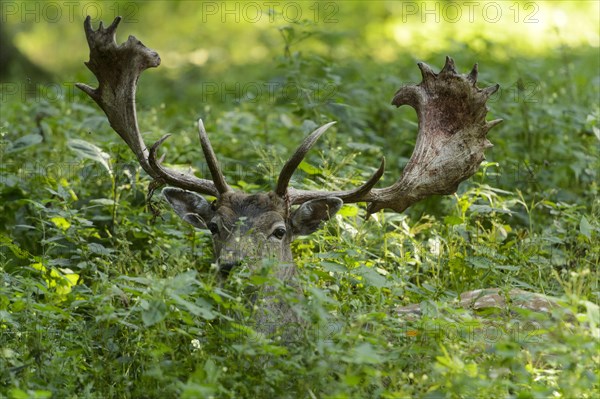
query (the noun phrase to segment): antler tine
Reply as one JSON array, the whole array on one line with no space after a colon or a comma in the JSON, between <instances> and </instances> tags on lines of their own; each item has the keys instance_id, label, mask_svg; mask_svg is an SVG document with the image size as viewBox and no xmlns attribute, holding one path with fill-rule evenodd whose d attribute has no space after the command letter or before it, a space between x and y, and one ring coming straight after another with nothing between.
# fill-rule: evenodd
<instances>
[{"instance_id":1,"label":"antler tine","mask_svg":"<svg viewBox=\"0 0 600 399\"><path fill-rule=\"evenodd\" d=\"M290 159L286 162L279 175L275 191L275 193L281 197L285 197L287 193L289 182L294 172L302 161L307 153L312 147L323 133L336 122L330 122L320 127L310 134L297 149Z\"/></svg>"},{"instance_id":2,"label":"antler tine","mask_svg":"<svg viewBox=\"0 0 600 399\"><path fill-rule=\"evenodd\" d=\"M371 190L383 175L385 168L385 158L382 159L380 166L368 180L360 186L352 190L340 191L325 191L299 190L292 188L288 188L288 193L290 205L300 204L310 200L328 197L337 197L341 199L346 203L354 203L364 201L369 201Z\"/></svg>"},{"instance_id":3,"label":"antler tine","mask_svg":"<svg viewBox=\"0 0 600 399\"><path fill-rule=\"evenodd\" d=\"M198 128L200 141L203 152L215 186L219 193L221 194L232 190L226 182L218 163L216 156L212 147L206 131L204 127L202 119L198 119Z\"/></svg>"},{"instance_id":4,"label":"antler tine","mask_svg":"<svg viewBox=\"0 0 600 399\"><path fill-rule=\"evenodd\" d=\"M136 112L135 99L138 78L144 70L160 65L161 60L158 53L148 48L133 36L129 36L128 40L119 46L116 42L116 30L122 17L117 17L109 27L105 28L102 23L97 30L93 29L89 15L84 22L84 28L90 51L90 59L85 65L91 70L98 80L99 86L95 89L79 82L76 86L87 94L99 105L106 115L112 127L125 142L135 155L142 168L154 179L178 187L206 194L215 195L220 193L212 181L199 178L164 168L155 158L155 152L165 138L156 143L151 157L139 131Z\"/></svg>"},{"instance_id":5,"label":"antler tine","mask_svg":"<svg viewBox=\"0 0 600 399\"><path fill-rule=\"evenodd\" d=\"M158 149L162 144L167 139L172 135L166 134L159 140L153 144L149 151L148 160L153 172L155 172L157 176L156 178L164 182L173 186L218 197L222 193L214 185L202 183L200 186L198 181L202 182L202 180L190 175L164 168L161 164L162 158L157 161L156 156ZM204 182L213 183L205 179Z\"/></svg>"}]
</instances>

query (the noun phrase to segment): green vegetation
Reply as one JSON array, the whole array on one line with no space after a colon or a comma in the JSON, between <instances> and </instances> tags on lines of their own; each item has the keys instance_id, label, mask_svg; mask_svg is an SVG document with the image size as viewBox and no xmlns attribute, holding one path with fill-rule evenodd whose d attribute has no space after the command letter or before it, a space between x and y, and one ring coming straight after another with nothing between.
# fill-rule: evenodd
<instances>
[{"instance_id":1,"label":"green vegetation","mask_svg":"<svg viewBox=\"0 0 600 399\"><path fill-rule=\"evenodd\" d=\"M599 328L600 202L598 195L600 128L598 34L598 2L502 3L503 19L495 25L475 14L473 25L464 18L455 23L428 21L396 2L297 3L306 16L296 22L280 10L260 21L231 23L204 7L222 2L107 2L103 22L110 22L117 6L135 5L129 22L119 27L119 42L132 33L161 54L163 65L142 75L138 92L138 119L147 144L170 132L165 162L203 175L203 164L193 122L202 116L229 182L250 193L270 189L287 155L315 127L332 120L339 121L309 155L293 184L306 188L350 188L367 178L385 154L388 166L382 185L394 182L411 153L417 132L415 111L388 105L396 88L419 79L417 59L439 70L447 53L453 56L461 73L478 61L481 87L498 82L502 88L490 102L488 119L503 118L504 123L490 132L491 148L479 172L452 196L431 198L400 214L381 212L364 221L364 207L348 205L318 233L298 239L293 246L307 300L295 305L312 326L286 341L254 333L246 286L261 283L260 277L239 273L220 286L212 262L210 235L182 223L155 194L150 208L145 202L150 181L93 102L73 88L74 81L91 82L91 75L82 65L88 53L80 18L36 22L3 9L8 33L21 55L55 76L53 83L22 75L15 66L3 74L0 130L0 398L517 398L593 398L599 392ZM544 314L522 311L477 314L453 307L460 292L487 287L518 288L559 298L563 307ZM394 307L420 302L425 316L416 319L395 315ZM523 23L536 6L537 25ZM525 35L534 31L545 36L541 44ZM516 19L511 4L521 11Z\"/></svg>"}]
</instances>

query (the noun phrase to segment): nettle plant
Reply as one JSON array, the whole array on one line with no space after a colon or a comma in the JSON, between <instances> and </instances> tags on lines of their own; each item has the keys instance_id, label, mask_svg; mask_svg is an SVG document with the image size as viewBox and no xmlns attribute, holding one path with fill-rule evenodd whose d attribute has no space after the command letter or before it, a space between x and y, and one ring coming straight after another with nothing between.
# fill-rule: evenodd
<instances>
[{"instance_id":1,"label":"nettle plant","mask_svg":"<svg viewBox=\"0 0 600 399\"><path fill-rule=\"evenodd\" d=\"M396 106L409 105L415 109L419 120L418 135L412 156L396 182L389 187L374 188L384 173L385 160L368 180L358 188L344 191L316 191L295 189L289 184L294 172L310 149L334 122L326 124L317 129L304 140L282 168L273 191L251 194L234 190L227 184L201 120L198 124L200 144L212 179L204 179L164 167L157 157L158 148L169 136L165 136L148 148L143 141L137 123L135 101L137 81L141 73L148 68L157 67L161 61L159 55L131 35L125 43L118 45L114 37L121 18L117 17L111 25L105 28L101 21L98 30L93 30L89 15L83 24L90 49L90 60L86 64L99 81L98 89L81 83L76 85L91 97L104 111L112 127L132 150L144 171L154 180L153 186L168 185L161 193L181 219L200 229L209 229L212 236L216 261L222 271L227 272L246 261L251 271L266 258L272 259L274 277L283 283L292 285L296 273L290 245L296 236L314 233L323 222L335 215L344 203L366 202L368 215L383 209L402 212L413 204L429 196L453 194L460 183L473 175L484 158L484 150L493 146L485 135L502 120L486 121L486 101L498 90L499 84L482 89L477 87L478 64L467 74L458 74L452 58L448 57L441 71L437 74L425 63L418 64L422 74L422 83L403 86L394 95L392 104ZM266 312L279 310L279 321L283 323L292 318L275 297L265 303ZM202 194L217 198L212 202L207 201ZM269 293L271 287L265 286L262 290Z\"/></svg>"}]
</instances>

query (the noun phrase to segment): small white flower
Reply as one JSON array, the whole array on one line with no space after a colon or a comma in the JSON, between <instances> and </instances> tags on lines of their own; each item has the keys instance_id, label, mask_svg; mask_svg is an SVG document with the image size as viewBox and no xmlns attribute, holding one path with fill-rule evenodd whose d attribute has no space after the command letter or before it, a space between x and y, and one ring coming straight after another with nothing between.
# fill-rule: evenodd
<instances>
[{"instance_id":1,"label":"small white flower","mask_svg":"<svg viewBox=\"0 0 600 399\"><path fill-rule=\"evenodd\" d=\"M193 351L197 351L197 350L201 349L201 344L199 340L197 339L192 339L191 342L192 348L193 346Z\"/></svg>"},{"instance_id":2,"label":"small white flower","mask_svg":"<svg viewBox=\"0 0 600 399\"><path fill-rule=\"evenodd\" d=\"M430 248L430 252L435 256L439 256L441 252L441 241L439 237L429 238L428 243Z\"/></svg>"}]
</instances>

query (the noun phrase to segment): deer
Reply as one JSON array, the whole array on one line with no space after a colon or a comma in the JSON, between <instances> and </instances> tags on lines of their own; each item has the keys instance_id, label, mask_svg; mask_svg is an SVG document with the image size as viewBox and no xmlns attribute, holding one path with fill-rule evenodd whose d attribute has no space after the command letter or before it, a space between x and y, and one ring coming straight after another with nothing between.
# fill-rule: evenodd
<instances>
[{"instance_id":1,"label":"deer","mask_svg":"<svg viewBox=\"0 0 600 399\"><path fill-rule=\"evenodd\" d=\"M88 95L104 112L112 128L130 148L142 169L151 177L150 194L157 188L163 186L162 195L178 216L196 228L210 230L216 263L223 276L230 273L243 262L256 269L261 259L268 258L274 261L273 275L276 280L301 292L295 281L297 272L292 256L291 243L296 237L311 234L339 211L343 204L367 203L366 217L383 209L400 213L419 201L434 195L448 195L456 192L460 183L474 175L485 157L483 152L493 146L486 134L503 120L486 121L487 101L500 87L496 84L482 89L477 86L478 64L467 74L458 73L453 59L448 56L439 74L422 61L417 64L422 76L421 83L401 86L393 95L392 106L409 105L415 109L418 117L418 131L415 147L409 160L396 182L385 188L374 188L384 174L385 157L369 179L357 188L337 191L302 190L289 186L292 176L314 143L336 122L329 122L308 135L282 167L273 190L268 192L246 193L235 190L227 183L201 119L197 120L199 141L211 178L205 179L166 167L157 155L160 147L170 135L166 135L149 147L145 145L138 126L135 102L138 78L144 70L160 66L161 57L132 35L120 46L116 41L116 31L122 17L118 17L107 28L100 21L98 30L93 30L89 15L83 23L91 58L85 64L98 80L97 89L79 82L76 86ZM265 305L257 318L262 324L273 320L281 324L299 321L273 292L273 287L266 285L261 294ZM491 291L473 291L463 294L464 305L480 306L487 304L502 306L504 297L496 288ZM414 312L416 308L405 307L398 312ZM211 203L204 196L216 198ZM513 295L524 294L517 289Z\"/></svg>"}]
</instances>

